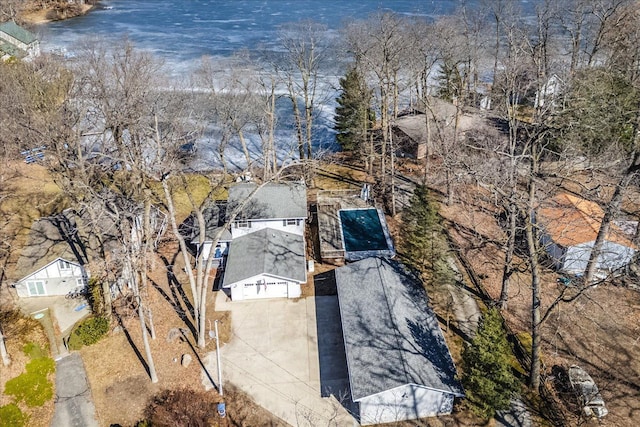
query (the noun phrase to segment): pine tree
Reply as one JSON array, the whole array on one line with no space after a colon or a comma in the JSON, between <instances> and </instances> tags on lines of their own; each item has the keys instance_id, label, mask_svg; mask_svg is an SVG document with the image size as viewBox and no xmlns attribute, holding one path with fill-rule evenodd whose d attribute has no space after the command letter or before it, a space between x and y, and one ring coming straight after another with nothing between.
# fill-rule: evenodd
<instances>
[{"instance_id":1,"label":"pine tree","mask_svg":"<svg viewBox=\"0 0 640 427\"><path fill-rule=\"evenodd\" d=\"M408 206L403 213L403 219L404 251L409 263L419 270L429 269L435 272L442 260L445 251L442 239L442 229L437 204L431 198L427 186L419 185L414 190Z\"/></svg>"},{"instance_id":2,"label":"pine tree","mask_svg":"<svg viewBox=\"0 0 640 427\"><path fill-rule=\"evenodd\" d=\"M511 349L508 343L500 314L496 308L492 308L483 316L476 335L470 344L466 346L462 354L464 374L462 380L468 400L473 404L479 414L487 418L493 417L496 411L508 408L512 397L517 390L518 383L510 364L512 357Z\"/></svg>"},{"instance_id":3,"label":"pine tree","mask_svg":"<svg viewBox=\"0 0 640 427\"><path fill-rule=\"evenodd\" d=\"M369 133L373 126L375 118L371 106L371 92L366 86L360 73L353 67L344 77L340 79L341 92L340 96L336 99L337 103L334 128L337 132L336 139L344 151L359 151L363 146Z\"/></svg>"}]
</instances>

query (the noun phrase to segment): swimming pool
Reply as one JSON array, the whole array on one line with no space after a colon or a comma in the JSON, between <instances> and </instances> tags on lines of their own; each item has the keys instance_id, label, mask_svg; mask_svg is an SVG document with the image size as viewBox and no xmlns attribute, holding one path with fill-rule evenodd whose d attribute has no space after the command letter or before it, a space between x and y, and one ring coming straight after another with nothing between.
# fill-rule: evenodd
<instances>
[{"instance_id":1,"label":"swimming pool","mask_svg":"<svg viewBox=\"0 0 640 427\"><path fill-rule=\"evenodd\" d=\"M395 253L383 213L377 209L373 208L367 208L363 209L345 209L339 211L340 221L345 252L345 259L351 261L365 258L371 256L394 256Z\"/></svg>"}]
</instances>

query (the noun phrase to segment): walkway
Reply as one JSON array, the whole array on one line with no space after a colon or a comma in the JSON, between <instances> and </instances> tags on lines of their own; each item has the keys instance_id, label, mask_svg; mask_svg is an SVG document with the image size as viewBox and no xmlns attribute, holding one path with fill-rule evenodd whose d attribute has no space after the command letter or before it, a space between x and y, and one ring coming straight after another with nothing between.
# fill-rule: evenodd
<instances>
[{"instance_id":1,"label":"walkway","mask_svg":"<svg viewBox=\"0 0 640 427\"><path fill-rule=\"evenodd\" d=\"M91 392L89 387L83 362L79 353L73 353L68 356L58 360L56 363L56 386L55 409L51 427L98 427L98 422L96 418L95 409L91 396Z\"/></svg>"}]
</instances>

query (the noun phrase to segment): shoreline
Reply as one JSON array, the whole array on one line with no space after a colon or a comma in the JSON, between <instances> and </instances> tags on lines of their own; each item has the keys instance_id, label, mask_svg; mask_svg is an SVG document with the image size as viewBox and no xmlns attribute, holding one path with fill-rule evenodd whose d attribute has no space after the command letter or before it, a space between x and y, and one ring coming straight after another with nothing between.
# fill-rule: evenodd
<instances>
[{"instance_id":1,"label":"shoreline","mask_svg":"<svg viewBox=\"0 0 640 427\"><path fill-rule=\"evenodd\" d=\"M21 21L30 26L35 26L52 22L70 19L80 16L84 16L97 6L97 4L85 4L81 4L79 13L72 16L63 17L59 18L51 18L47 16L51 13L54 12L54 8L49 8L25 13L20 16Z\"/></svg>"}]
</instances>

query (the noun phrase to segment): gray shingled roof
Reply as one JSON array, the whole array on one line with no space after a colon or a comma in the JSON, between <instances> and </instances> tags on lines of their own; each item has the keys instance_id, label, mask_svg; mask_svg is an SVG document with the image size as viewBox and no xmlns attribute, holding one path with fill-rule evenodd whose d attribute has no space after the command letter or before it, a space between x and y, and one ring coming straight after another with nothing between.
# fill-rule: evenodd
<instances>
[{"instance_id":1,"label":"gray shingled roof","mask_svg":"<svg viewBox=\"0 0 640 427\"><path fill-rule=\"evenodd\" d=\"M225 204L218 202L213 202L203 210L203 214L205 222L205 241L212 241L218 232L222 232L218 241L231 241L232 237L230 231L224 227L225 219L225 212L226 208ZM181 234L185 236L190 240L193 245L199 243L199 225L195 214L193 214L181 225Z\"/></svg>"},{"instance_id":2,"label":"gray shingled roof","mask_svg":"<svg viewBox=\"0 0 640 427\"><path fill-rule=\"evenodd\" d=\"M288 183L269 183L257 190L240 214L236 219L273 219L296 218L307 218L307 209L306 188L304 184L297 182L290 182ZM228 208L228 212L241 203L256 189L257 185L253 183L241 183L229 187Z\"/></svg>"},{"instance_id":3,"label":"gray shingled roof","mask_svg":"<svg viewBox=\"0 0 640 427\"><path fill-rule=\"evenodd\" d=\"M420 283L397 261L379 258L368 258L335 270L336 279L352 396L354 401L407 384L414 384L460 396L464 395L462 387L455 378L456 370L436 318L429 306L427 295Z\"/></svg>"},{"instance_id":4,"label":"gray shingled roof","mask_svg":"<svg viewBox=\"0 0 640 427\"><path fill-rule=\"evenodd\" d=\"M223 279L223 287L227 287L234 283L262 274L298 281L302 283L306 282L306 261L303 236L284 232L274 229L266 228L235 239L231 242Z\"/></svg>"},{"instance_id":5,"label":"gray shingled roof","mask_svg":"<svg viewBox=\"0 0 640 427\"><path fill-rule=\"evenodd\" d=\"M28 45L36 41L37 39L35 35L27 30L23 28L11 21L0 24L0 31L5 33L18 40Z\"/></svg>"},{"instance_id":6,"label":"gray shingled roof","mask_svg":"<svg viewBox=\"0 0 640 427\"><path fill-rule=\"evenodd\" d=\"M20 280L49 264L59 258L82 265L87 262L86 249L79 236L75 215L67 212L49 217L45 217L35 221L32 226L26 243L17 262L14 274L16 281Z\"/></svg>"}]
</instances>

